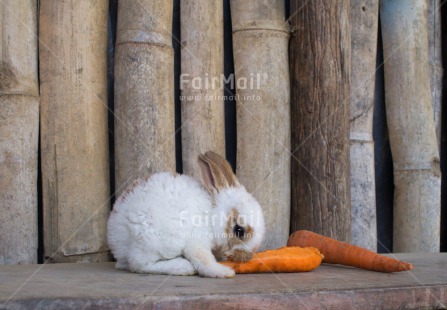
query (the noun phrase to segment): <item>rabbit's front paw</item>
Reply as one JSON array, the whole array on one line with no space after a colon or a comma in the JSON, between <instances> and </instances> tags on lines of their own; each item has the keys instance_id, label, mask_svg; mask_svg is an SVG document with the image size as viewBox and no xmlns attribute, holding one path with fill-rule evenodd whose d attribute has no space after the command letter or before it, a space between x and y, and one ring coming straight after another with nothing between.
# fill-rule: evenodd
<instances>
[{"instance_id":1,"label":"rabbit's front paw","mask_svg":"<svg viewBox=\"0 0 447 310\"><path fill-rule=\"evenodd\" d=\"M215 278L231 278L235 276L235 274L234 270L226 266L222 265L218 263L214 263L216 264L212 264L201 270L199 270L199 274L204 277Z\"/></svg>"}]
</instances>

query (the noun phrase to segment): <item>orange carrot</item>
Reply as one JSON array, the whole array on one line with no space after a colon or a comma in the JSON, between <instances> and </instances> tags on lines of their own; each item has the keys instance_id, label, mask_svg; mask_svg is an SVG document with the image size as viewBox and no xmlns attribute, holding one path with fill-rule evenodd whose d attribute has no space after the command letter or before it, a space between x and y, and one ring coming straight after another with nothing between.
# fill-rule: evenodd
<instances>
[{"instance_id":1,"label":"orange carrot","mask_svg":"<svg viewBox=\"0 0 447 310\"><path fill-rule=\"evenodd\" d=\"M229 261L229 260L221 262L224 265L231 267L237 273L267 273L272 272L276 273L289 272L301 272L310 271L318 267L321 263L323 256L317 249L310 247L300 248L302 247L283 247L278 249L261 252L254 254L252 259L245 263Z\"/></svg>"},{"instance_id":2,"label":"orange carrot","mask_svg":"<svg viewBox=\"0 0 447 310\"><path fill-rule=\"evenodd\" d=\"M323 263L347 265L368 270L383 272L396 272L410 270L413 268L412 264L378 254L363 248L343 242L305 230L300 230L295 232L289 237L287 246L316 247L324 256Z\"/></svg>"}]
</instances>

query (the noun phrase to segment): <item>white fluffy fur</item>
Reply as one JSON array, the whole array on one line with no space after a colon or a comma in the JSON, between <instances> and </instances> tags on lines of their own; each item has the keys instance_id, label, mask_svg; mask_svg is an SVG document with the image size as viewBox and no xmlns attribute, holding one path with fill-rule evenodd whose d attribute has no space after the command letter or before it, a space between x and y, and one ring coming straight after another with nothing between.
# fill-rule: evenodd
<instances>
[{"instance_id":1,"label":"white fluffy fur","mask_svg":"<svg viewBox=\"0 0 447 310\"><path fill-rule=\"evenodd\" d=\"M169 173L158 173L151 176L148 180L140 181L116 201L108 223L108 243L117 262L116 267L140 273L155 273L179 275L191 275L198 272L201 276L222 278L235 276L233 270L216 262L211 250L225 249L225 257L231 256L235 249L243 249L252 252L258 248L264 235L264 221L261 208L255 199L241 186L221 190L213 197L194 179L185 175L173 175ZM244 243L231 247L226 234L228 214L234 208L254 230L254 236Z\"/></svg>"}]
</instances>

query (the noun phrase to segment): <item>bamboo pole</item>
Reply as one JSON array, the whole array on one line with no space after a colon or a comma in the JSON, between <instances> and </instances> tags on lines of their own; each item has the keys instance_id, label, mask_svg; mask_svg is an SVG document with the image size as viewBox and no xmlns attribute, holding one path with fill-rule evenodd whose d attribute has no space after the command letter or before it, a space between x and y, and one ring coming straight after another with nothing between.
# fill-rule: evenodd
<instances>
[{"instance_id":1,"label":"bamboo pole","mask_svg":"<svg viewBox=\"0 0 447 310\"><path fill-rule=\"evenodd\" d=\"M288 59L288 46L289 32L285 17L284 1L232 0L231 11L233 31L233 45L237 98L237 174L240 181L258 200L263 208L266 222L266 235L261 249L276 248L285 244L289 234L290 212L290 105Z\"/></svg>"},{"instance_id":2,"label":"bamboo pole","mask_svg":"<svg viewBox=\"0 0 447 310\"><path fill-rule=\"evenodd\" d=\"M201 174L197 162L198 155L212 149L218 154L225 155L225 134L223 88L220 84L223 76L223 2L203 0L198 1L184 0L181 4L181 40L182 44L181 61L181 72L180 85L182 100L181 104L183 173L188 174L200 180ZM197 80L200 84L192 82Z\"/></svg>"},{"instance_id":3,"label":"bamboo pole","mask_svg":"<svg viewBox=\"0 0 447 310\"><path fill-rule=\"evenodd\" d=\"M290 67L291 73L292 148L294 155L292 162L292 205L291 230L306 229L338 239L349 242L351 229L350 224L351 217L350 208L349 126L350 106L350 51L349 0L331 1L310 1L296 0L291 2L292 27L294 31L290 45Z\"/></svg>"},{"instance_id":4,"label":"bamboo pole","mask_svg":"<svg viewBox=\"0 0 447 310\"><path fill-rule=\"evenodd\" d=\"M350 104L350 162L351 206L351 243L373 251L377 251L377 230L376 207L373 127L374 96L378 19L379 0L374 0L366 2L351 1L350 7L351 27L351 75Z\"/></svg>"},{"instance_id":5,"label":"bamboo pole","mask_svg":"<svg viewBox=\"0 0 447 310\"><path fill-rule=\"evenodd\" d=\"M428 1L418 0L382 0L380 9L385 63L385 83L387 118L394 169L395 194L394 199L394 217L393 252L438 252L440 244L440 186L441 176L430 88L427 19Z\"/></svg>"},{"instance_id":6,"label":"bamboo pole","mask_svg":"<svg viewBox=\"0 0 447 310\"><path fill-rule=\"evenodd\" d=\"M132 0L121 0L118 6L118 18L115 67L115 151L116 193L120 194L130 182L137 178L145 176L158 171L175 171L174 103L173 51L171 39L173 5L172 1L159 0L155 1L147 0L136 1Z\"/></svg>"},{"instance_id":7,"label":"bamboo pole","mask_svg":"<svg viewBox=\"0 0 447 310\"><path fill-rule=\"evenodd\" d=\"M440 149L441 137L442 111L442 99L443 77L442 50L441 14L441 0L430 0L428 8L428 40L429 44L430 84L431 91L436 133L437 137L438 149Z\"/></svg>"},{"instance_id":8,"label":"bamboo pole","mask_svg":"<svg viewBox=\"0 0 447 310\"><path fill-rule=\"evenodd\" d=\"M106 69L108 0L86 1L62 1L40 0L40 63L42 180L44 212L44 245L45 257L55 262L103 261L108 259L106 241L106 223L110 208L109 199L108 133L107 122L107 73Z\"/></svg>"},{"instance_id":9,"label":"bamboo pole","mask_svg":"<svg viewBox=\"0 0 447 310\"><path fill-rule=\"evenodd\" d=\"M37 263L37 160L39 107L37 69L37 2L33 0L5 0L0 3L0 127L0 202L1 206L0 223L0 264L22 264Z\"/></svg>"}]
</instances>

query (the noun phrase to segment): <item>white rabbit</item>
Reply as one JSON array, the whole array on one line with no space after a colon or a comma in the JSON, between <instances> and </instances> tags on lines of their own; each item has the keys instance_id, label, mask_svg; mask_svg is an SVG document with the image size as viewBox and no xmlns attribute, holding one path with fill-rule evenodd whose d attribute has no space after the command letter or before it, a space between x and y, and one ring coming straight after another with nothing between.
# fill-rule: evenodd
<instances>
[{"instance_id":1,"label":"white rabbit","mask_svg":"<svg viewBox=\"0 0 447 310\"><path fill-rule=\"evenodd\" d=\"M179 275L191 275L196 273L205 277L227 278L235 275L233 270L220 264L215 260L231 259L238 261L247 261L258 248L263 238L265 227L261 207L251 194L239 183L228 162L212 151L198 157L205 188L197 180L185 175L173 175L167 172L154 174L146 180L139 180L117 199L108 222L108 243L117 262L116 268L129 270L133 272Z\"/></svg>"}]
</instances>

